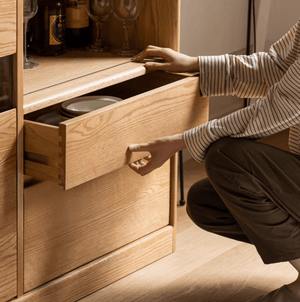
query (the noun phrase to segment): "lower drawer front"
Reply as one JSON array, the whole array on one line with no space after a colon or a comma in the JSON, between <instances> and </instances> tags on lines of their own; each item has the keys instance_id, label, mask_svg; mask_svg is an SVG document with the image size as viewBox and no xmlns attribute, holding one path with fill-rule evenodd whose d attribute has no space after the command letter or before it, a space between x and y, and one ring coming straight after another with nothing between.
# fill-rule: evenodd
<instances>
[{"instance_id":1,"label":"lower drawer front","mask_svg":"<svg viewBox=\"0 0 300 302\"><path fill-rule=\"evenodd\" d=\"M67 191L56 184L49 182L44 182L25 188L24 256L24 286L26 292L38 286L89 262L169 224L170 202L169 198L170 168L168 161L164 166L145 177L141 177L127 167L120 169L82 185Z\"/></svg>"}]
</instances>

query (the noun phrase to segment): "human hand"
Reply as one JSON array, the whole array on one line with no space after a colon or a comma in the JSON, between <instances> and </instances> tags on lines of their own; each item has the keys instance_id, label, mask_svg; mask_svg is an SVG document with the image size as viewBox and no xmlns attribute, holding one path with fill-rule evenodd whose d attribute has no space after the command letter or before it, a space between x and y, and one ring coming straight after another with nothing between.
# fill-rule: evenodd
<instances>
[{"instance_id":1,"label":"human hand","mask_svg":"<svg viewBox=\"0 0 300 302\"><path fill-rule=\"evenodd\" d=\"M173 72L199 72L199 66L198 57L191 57L180 53L173 50L169 48L163 48L150 45L140 53L133 57L132 60L133 62L137 62L142 60L148 57L159 57L163 59L161 62L146 62L145 67L151 70L161 70Z\"/></svg>"},{"instance_id":2,"label":"human hand","mask_svg":"<svg viewBox=\"0 0 300 302\"><path fill-rule=\"evenodd\" d=\"M129 165L130 168L142 176L146 175L156 169L160 167L170 158L177 152L185 148L185 144L182 133L178 135L175 135L158 139L149 143L133 145L129 145L129 150L133 152L141 152L148 151L151 155L130 164Z\"/></svg>"}]
</instances>

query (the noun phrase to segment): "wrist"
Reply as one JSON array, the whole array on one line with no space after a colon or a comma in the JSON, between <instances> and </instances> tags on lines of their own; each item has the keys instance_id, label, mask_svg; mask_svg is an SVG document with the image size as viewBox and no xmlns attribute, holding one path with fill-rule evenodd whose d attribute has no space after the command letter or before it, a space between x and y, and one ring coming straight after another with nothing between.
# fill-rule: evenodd
<instances>
[{"instance_id":1,"label":"wrist","mask_svg":"<svg viewBox=\"0 0 300 302\"><path fill-rule=\"evenodd\" d=\"M171 138L172 145L174 146L174 152L175 150L174 154L175 153L186 148L186 146L183 136L183 134L176 134L177 135L173 135Z\"/></svg>"},{"instance_id":2,"label":"wrist","mask_svg":"<svg viewBox=\"0 0 300 302\"><path fill-rule=\"evenodd\" d=\"M188 66L189 72L199 72L199 61L198 57L190 57L189 68Z\"/></svg>"}]
</instances>

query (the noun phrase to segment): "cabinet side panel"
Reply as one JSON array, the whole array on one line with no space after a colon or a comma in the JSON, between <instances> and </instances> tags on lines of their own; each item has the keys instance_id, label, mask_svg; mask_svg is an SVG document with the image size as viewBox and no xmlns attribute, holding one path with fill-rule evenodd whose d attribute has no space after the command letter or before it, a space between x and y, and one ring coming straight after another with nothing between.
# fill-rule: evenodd
<instances>
[{"instance_id":1,"label":"cabinet side panel","mask_svg":"<svg viewBox=\"0 0 300 302\"><path fill-rule=\"evenodd\" d=\"M0 114L0 301L7 301L17 295L16 268L17 263L16 258L16 110L14 109Z\"/></svg>"}]
</instances>

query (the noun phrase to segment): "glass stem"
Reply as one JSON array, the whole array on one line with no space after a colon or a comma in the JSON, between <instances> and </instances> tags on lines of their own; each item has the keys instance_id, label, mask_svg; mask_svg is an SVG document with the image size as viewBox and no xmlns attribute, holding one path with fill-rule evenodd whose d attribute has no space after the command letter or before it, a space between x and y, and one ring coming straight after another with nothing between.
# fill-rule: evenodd
<instances>
[{"instance_id":1,"label":"glass stem","mask_svg":"<svg viewBox=\"0 0 300 302\"><path fill-rule=\"evenodd\" d=\"M97 46L102 46L102 24L104 23L100 22L96 22L95 24L96 30L96 35L94 44Z\"/></svg>"},{"instance_id":2,"label":"glass stem","mask_svg":"<svg viewBox=\"0 0 300 302\"><path fill-rule=\"evenodd\" d=\"M23 43L25 44L23 44L24 50L23 55L24 57L23 59L25 64L26 63L28 62L27 53L27 29L28 21L25 21L24 24L24 39Z\"/></svg>"},{"instance_id":3,"label":"glass stem","mask_svg":"<svg viewBox=\"0 0 300 302\"><path fill-rule=\"evenodd\" d=\"M127 50L130 49L129 42L129 27L131 26L125 23L123 23L124 35L124 39L123 46L122 48Z\"/></svg>"}]
</instances>

